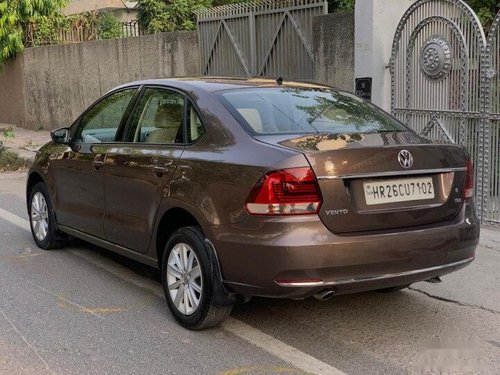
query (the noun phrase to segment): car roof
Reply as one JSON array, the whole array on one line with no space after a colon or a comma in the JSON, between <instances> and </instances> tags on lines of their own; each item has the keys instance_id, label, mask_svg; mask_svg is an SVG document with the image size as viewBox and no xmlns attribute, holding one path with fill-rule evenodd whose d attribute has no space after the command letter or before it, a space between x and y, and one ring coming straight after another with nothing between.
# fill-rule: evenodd
<instances>
[{"instance_id":1,"label":"car roof","mask_svg":"<svg viewBox=\"0 0 500 375\"><path fill-rule=\"evenodd\" d=\"M200 89L211 92L226 90L237 89L260 87L285 87L319 89L326 89L331 87L310 82L288 81L284 80L280 86L276 80L267 78L241 78L219 77L184 77L186 78L156 79L142 80L128 83L115 88L114 90L131 86L144 85L154 85L175 87L181 89Z\"/></svg>"}]
</instances>

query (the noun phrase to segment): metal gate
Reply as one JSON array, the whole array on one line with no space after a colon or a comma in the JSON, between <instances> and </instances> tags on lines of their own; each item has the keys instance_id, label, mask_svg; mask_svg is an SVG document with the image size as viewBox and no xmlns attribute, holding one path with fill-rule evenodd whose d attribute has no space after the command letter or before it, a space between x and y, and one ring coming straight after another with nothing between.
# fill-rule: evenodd
<instances>
[{"instance_id":1,"label":"metal gate","mask_svg":"<svg viewBox=\"0 0 500 375\"><path fill-rule=\"evenodd\" d=\"M202 74L216 76L247 76L282 77L290 79L313 79L312 25L313 17L327 13L327 2L323 0L295 0L279 1L261 0L206 9L197 12L198 24L198 33L200 42Z\"/></svg>"},{"instance_id":2,"label":"metal gate","mask_svg":"<svg viewBox=\"0 0 500 375\"><path fill-rule=\"evenodd\" d=\"M489 33L486 51L488 64L488 69L485 74L485 80L490 83L487 87L488 88L486 108L489 108L489 125L486 129L485 135L485 139L488 140L487 146L489 150L489 160L486 164L491 171L489 181L489 198L485 203L485 220L491 222L500 223L500 11L495 20Z\"/></svg>"},{"instance_id":3,"label":"metal gate","mask_svg":"<svg viewBox=\"0 0 500 375\"><path fill-rule=\"evenodd\" d=\"M392 50L391 66L392 84L392 113L416 131L440 142L449 142L463 145L469 150L476 168L476 201L479 215L483 222L500 222L500 119L499 42L499 23L498 16L487 40L480 22L470 7L461 0L419 0L408 9L397 28Z\"/></svg>"}]
</instances>

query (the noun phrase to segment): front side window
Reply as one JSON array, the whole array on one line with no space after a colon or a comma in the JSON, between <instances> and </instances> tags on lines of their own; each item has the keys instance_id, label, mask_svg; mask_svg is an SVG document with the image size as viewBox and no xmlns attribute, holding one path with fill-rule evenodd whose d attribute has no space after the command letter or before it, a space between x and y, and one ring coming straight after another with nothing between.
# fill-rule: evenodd
<instances>
[{"instance_id":1,"label":"front side window","mask_svg":"<svg viewBox=\"0 0 500 375\"><path fill-rule=\"evenodd\" d=\"M183 133L184 95L170 90L158 88L146 88L131 118L130 133L128 137L128 141L155 144L175 144L184 142Z\"/></svg>"},{"instance_id":2,"label":"front side window","mask_svg":"<svg viewBox=\"0 0 500 375\"><path fill-rule=\"evenodd\" d=\"M126 110L136 92L135 88L120 91L112 94L102 100L95 105L83 116L75 138L75 142L91 143L110 142L114 141L119 127Z\"/></svg>"},{"instance_id":3,"label":"front side window","mask_svg":"<svg viewBox=\"0 0 500 375\"><path fill-rule=\"evenodd\" d=\"M319 133L347 134L394 131L407 131L405 127L394 119L369 103L351 94L324 89L283 88L256 88L228 91L221 94L223 100L238 117L244 120L244 124L257 134L296 134Z\"/></svg>"}]
</instances>

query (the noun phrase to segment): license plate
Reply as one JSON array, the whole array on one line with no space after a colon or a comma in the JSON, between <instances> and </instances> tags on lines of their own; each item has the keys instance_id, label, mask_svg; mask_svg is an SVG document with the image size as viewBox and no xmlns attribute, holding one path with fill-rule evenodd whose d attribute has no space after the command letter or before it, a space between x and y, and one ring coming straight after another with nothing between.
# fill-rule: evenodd
<instances>
[{"instance_id":1,"label":"license plate","mask_svg":"<svg viewBox=\"0 0 500 375\"><path fill-rule=\"evenodd\" d=\"M424 200L433 199L435 196L433 183L433 179L430 177L424 177L421 178L393 179L389 180L365 182L363 184L365 197L367 205L372 205L392 203Z\"/></svg>"}]
</instances>

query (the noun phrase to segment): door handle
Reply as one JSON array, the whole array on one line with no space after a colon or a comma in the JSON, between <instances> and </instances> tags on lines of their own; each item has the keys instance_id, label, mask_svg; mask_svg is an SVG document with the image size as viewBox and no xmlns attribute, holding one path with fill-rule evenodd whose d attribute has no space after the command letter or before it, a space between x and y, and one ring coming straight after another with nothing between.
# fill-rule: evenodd
<instances>
[{"instance_id":1,"label":"door handle","mask_svg":"<svg viewBox=\"0 0 500 375\"><path fill-rule=\"evenodd\" d=\"M99 154L97 154L94 159L92 164L94 169L96 171L103 167L105 163L105 155Z\"/></svg>"},{"instance_id":2,"label":"door handle","mask_svg":"<svg viewBox=\"0 0 500 375\"><path fill-rule=\"evenodd\" d=\"M173 161L172 160L168 160L170 161L160 162L156 161L156 165L153 168L153 172L157 177L161 177L164 175L169 173L170 171L170 167L173 163Z\"/></svg>"}]
</instances>

